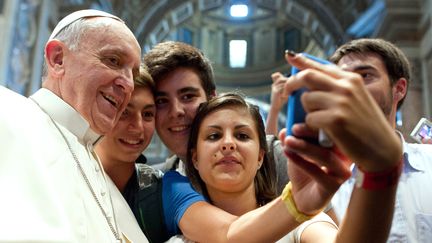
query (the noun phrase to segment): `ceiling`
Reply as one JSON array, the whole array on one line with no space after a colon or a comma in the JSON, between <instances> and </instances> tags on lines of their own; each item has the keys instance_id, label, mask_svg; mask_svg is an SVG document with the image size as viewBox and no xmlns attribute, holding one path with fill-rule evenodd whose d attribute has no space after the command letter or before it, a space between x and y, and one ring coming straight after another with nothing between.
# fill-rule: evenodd
<instances>
[{"instance_id":1,"label":"ceiling","mask_svg":"<svg viewBox=\"0 0 432 243\"><path fill-rule=\"evenodd\" d=\"M121 17L133 31L143 48L143 52L148 51L155 44L165 40L177 40L187 42L201 49L209 58L212 62L215 70L215 77L220 91L229 90L240 88L248 95L264 98L269 95L270 73L277 71L289 73L289 69L284 60L284 50L289 49L299 52L305 52L322 57L326 57L332 53L337 46L351 38L347 31L353 24L367 12L374 3L381 0L218 0L110 0L102 1L71 0L61 2L60 8L60 15L65 15L74 10L88 7L99 8L113 13ZM242 68L231 68L229 64L229 41L240 38L247 41L248 45L247 49L246 66ZM250 6L250 15L242 19L236 19L229 16L228 11L230 4L241 2Z\"/></svg>"}]
</instances>

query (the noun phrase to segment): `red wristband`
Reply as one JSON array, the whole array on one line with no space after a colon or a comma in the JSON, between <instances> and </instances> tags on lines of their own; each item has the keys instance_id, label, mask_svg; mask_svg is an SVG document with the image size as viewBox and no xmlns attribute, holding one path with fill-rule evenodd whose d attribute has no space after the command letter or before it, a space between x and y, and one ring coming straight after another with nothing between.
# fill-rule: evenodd
<instances>
[{"instance_id":1,"label":"red wristband","mask_svg":"<svg viewBox=\"0 0 432 243\"><path fill-rule=\"evenodd\" d=\"M378 172L368 172L362 171L359 167L356 175L356 187L361 188L368 190L382 190L388 188L397 184L403 167L403 158L397 165L390 169L386 171Z\"/></svg>"}]
</instances>

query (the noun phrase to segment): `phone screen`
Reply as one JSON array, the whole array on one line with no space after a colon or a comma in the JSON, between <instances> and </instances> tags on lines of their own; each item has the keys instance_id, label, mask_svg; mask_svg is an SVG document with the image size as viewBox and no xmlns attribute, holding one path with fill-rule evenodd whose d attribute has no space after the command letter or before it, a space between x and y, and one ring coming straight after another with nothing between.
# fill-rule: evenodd
<instances>
[{"instance_id":1,"label":"phone screen","mask_svg":"<svg viewBox=\"0 0 432 243\"><path fill-rule=\"evenodd\" d=\"M432 123L428 120L425 118L421 118L417 125L416 126L411 133L411 137L415 140L420 143L423 143L423 140L432 139Z\"/></svg>"}]
</instances>

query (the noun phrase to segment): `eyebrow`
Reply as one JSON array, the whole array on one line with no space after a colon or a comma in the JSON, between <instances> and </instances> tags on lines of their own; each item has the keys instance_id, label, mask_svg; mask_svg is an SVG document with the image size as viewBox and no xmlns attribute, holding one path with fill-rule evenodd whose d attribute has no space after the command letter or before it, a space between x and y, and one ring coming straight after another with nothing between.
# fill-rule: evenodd
<instances>
[{"instance_id":1,"label":"eyebrow","mask_svg":"<svg viewBox=\"0 0 432 243\"><path fill-rule=\"evenodd\" d=\"M167 92L159 91L155 91L155 97L162 96L166 96L167 94Z\"/></svg>"},{"instance_id":2,"label":"eyebrow","mask_svg":"<svg viewBox=\"0 0 432 243\"><path fill-rule=\"evenodd\" d=\"M190 87L185 87L177 91L178 96L180 94L181 94L189 92L197 93L199 92L199 88L192 87L188 86ZM155 94L155 96L167 96L167 92L163 91L156 91Z\"/></svg>"},{"instance_id":3,"label":"eyebrow","mask_svg":"<svg viewBox=\"0 0 432 243\"><path fill-rule=\"evenodd\" d=\"M128 56L128 52L119 47L115 46L113 47L102 47L100 50L100 54L103 55L115 54L121 56L122 58L126 56Z\"/></svg>"},{"instance_id":4,"label":"eyebrow","mask_svg":"<svg viewBox=\"0 0 432 243\"><path fill-rule=\"evenodd\" d=\"M237 125L233 128L238 129L240 129L245 127L249 128L252 127L246 124L240 124L238 125ZM208 126L208 127L220 130L222 130L222 127L218 125L212 125Z\"/></svg>"},{"instance_id":5,"label":"eyebrow","mask_svg":"<svg viewBox=\"0 0 432 243\"><path fill-rule=\"evenodd\" d=\"M103 56L110 55L114 54L119 56L119 57L123 59L128 58L130 56L127 50L125 50L120 47L114 46L115 47L111 47L107 48L107 47L101 49L99 54L101 57L102 58ZM140 72L140 70L139 72L140 66L138 65L133 67L132 66L133 77L135 77L139 76Z\"/></svg>"},{"instance_id":6,"label":"eyebrow","mask_svg":"<svg viewBox=\"0 0 432 243\"><path fill-rule=\"evenodd\" d=\"M145 106L144 105L143 109L155 109L156 105L155 107L155 104L150 104Z\"/></svg>"},{"instance_id":7,"label":"eyebrow","mask_svg":"<svg viewBox=\"0 0 432 243\"><path fill-rule=\"evenodd\" d=\"M191 87L186 87L181 89L176 93L180 94L188 92L199 92L199 88Z\"/></svg>"},{"instance_id":8,"label":"eyebrow","mask_svg":"<svg viewBox=\"0 0 432 243\"><path fill-rule=\"evenodd\" d=\"M376 68L370 65L358 65L360 66L356 66L350 71L357 71L372 70L376 70Z\"/></svg>"}]
</instances>

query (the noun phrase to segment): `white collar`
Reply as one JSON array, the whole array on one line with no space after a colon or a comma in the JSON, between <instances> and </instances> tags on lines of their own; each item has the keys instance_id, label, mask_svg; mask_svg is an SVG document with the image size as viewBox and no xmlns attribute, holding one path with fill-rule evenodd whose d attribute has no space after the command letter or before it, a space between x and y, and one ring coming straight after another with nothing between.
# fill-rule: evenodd
<instances>
[{"instance_id":1,"label":"white collar","mask_svg":"<svg viewBox=\"0 0 432 243\"><path fill-rule=\"evenodd\" d=\"M406 142L401 132L400 132L396 130L396 132L400 137L403 145L404 161L404 171L424 171L424 165L419 161L413 160L409 160L410 153L411 154L416 153L418 149L419 146L425 146L422 144L411 144Z\"/></svg>"},{"instance_id":2,"label":"white collar","mask_svg":"<svg viewBox=\"0 0 432 243\"><path fill-rule=\"evenodd\" d=\"M41 88L34 94L30 98L36 102L42 109L45 112L54 120L58 123L63 126L76 136L81 144L86 145L90 144L94 145L98 141L101 136L93 131L90 127L89 123L72 107L59 97L51 91L45 88Z\"/></svg>"}]
</instances>

